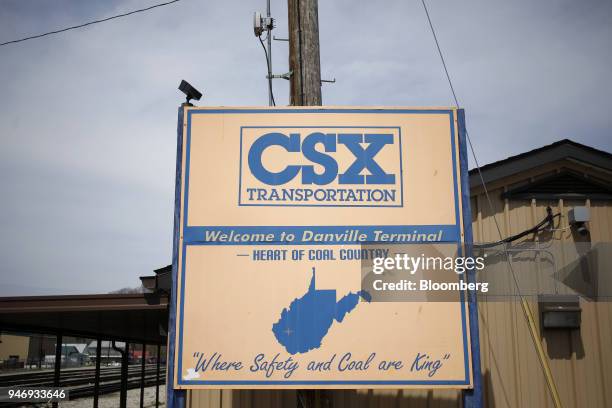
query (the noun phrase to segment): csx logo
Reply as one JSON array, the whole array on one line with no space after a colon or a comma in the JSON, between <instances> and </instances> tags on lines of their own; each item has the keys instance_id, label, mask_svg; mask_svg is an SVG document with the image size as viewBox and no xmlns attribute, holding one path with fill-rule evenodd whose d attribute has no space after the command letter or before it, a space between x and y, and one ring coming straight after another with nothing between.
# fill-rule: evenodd
<instances>
[{"instance_id":1,"label":"csx logo","mask_svg":"<svg viewBox=\"0 0 612 408\"><path fill-rule=\"evenodd\" d=\"M261 136L252 143L248 152L248 165L253 176L261 182L268 185L283 185L293 180L297 177L301 177L301 185L326 185L336 181L341 185L382 185L395 184L396 180L395 174L389 174L377 163L376 157L385 146L394 144L394 135L382 133L333 133L313 132L304 137L299 133L291 133L287 135L275 131ZM262 158L267 149L274 147L281 148L290 153L301 153L309 164L295 164L287 160L288 164L280 170L272 171L264 165ZM352 155L352 163L340 173L338 162L334 157L339 145L343 145ZM315 172L315 164L322 167L323 171Z\"/></svg>"}]
</instances>

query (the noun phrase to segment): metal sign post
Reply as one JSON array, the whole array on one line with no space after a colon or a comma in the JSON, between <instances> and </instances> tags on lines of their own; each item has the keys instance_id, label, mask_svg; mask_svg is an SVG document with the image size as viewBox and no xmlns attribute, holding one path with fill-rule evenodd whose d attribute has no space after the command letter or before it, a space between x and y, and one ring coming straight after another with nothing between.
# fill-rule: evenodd
<instances>
[{"instance_id":1,"label":"metal sign post","mask_svg":"<svg viewBox=\"0 0 612 408\"><path fill-rule=\"evenodd\" d=\"M479 327L477 297L473 291L468 291L467 295L468 299L469 327L471 342L472 370L473 376L473 389L463 390L463 408L479 408L483 406L482 380L480 354ZM470 198L468 163L468 150L466 140L465 110L461 109L457 109L457 119L459 150L460 168L462 187L462 201L463 205L462 212L464 231L464 240L465 256L473 256L472 248L473 244L472 217L471 213ZM467 281L471 283L476 283L476 271L473 269L467 271Z\"/></svg>"},{"instance_id":2,"label":"metal sign post","mask_svg":"<svg viewBox=\"0 0 612 408\"><path fill-rule=\"evenodd\" d=\"M174 385L174 377L176 374L174 370L175 349L176 307L176 302L178 275L178 256L180 237L180 226L182 175L182 161L183 145L184 123L184 108L189 104L185 103L178 108L177 135L177 149L175 179L175 195L174 212L173 235L172 268L172 283L171 298L169 302L168 337L168 341L166 357L167 372L166 391L166 399L168 408L181 408L185 407L185 390L175 390Z\"/></svg>"}]
</instances>

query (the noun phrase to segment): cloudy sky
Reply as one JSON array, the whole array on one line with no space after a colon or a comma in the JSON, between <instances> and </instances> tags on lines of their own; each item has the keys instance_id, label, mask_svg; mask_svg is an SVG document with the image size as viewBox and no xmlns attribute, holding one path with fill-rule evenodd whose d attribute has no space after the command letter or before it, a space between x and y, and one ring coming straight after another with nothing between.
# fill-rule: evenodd
<instances>
[{"instance_id":1,"label":"cloudy sky","mask_svg":"<svg viewBox=\"0 0 612 408\"><path fill-rule=\"evenodd\" d=\"M265 105L267 101L264 53L252 33L252 12L265 9L265 1L183 0L178 3L133 16L27 42L0 47L0 295L52 294L105 292L139 283L137 278L171 262L176 110L183 98L176 88L183 77L206 93L200 105ZM612 152L612 114L609 102L612 91L612 2L603 0L429 1L429 6L461 105L466 109L468 127L482 165L565 138ZM420 0L321 0L319 6L322 71L324 78L337 78L337 84L323 86L323 101L330 105L382 105L433 106L453 104ZM155 0L96 1L64 0L0 0L0 43L153 5ZM287 36L286 0L272 0L273 15L277 22L276 36ZM287 42L273 44L274 72L287 72ZM276 104L288 104L288 82L279 79L275 84Z\"/></svg>"}]
</instances>

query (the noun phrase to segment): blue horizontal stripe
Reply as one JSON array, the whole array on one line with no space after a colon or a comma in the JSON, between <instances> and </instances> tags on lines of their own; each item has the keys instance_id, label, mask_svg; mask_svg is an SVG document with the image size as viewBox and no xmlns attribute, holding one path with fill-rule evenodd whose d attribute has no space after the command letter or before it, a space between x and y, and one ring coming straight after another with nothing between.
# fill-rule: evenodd
<instances>
[{"instance_id":1,"label":"blue horizontal stripe","mask_svg":"<svg viewBox=\"0 0 612 408\"><path fill-rule=\"evenodd\" d=\"M376 226L224 226L212 227L196 226L186 227L184 231L184 243L188 245L331 245L354 244L372 244L376 243L395 244L443 242L458 242L460 238L458 226L454 225L423 225L387 226L380 225ZM359 235L365 234L365 239L356 239L356 235L318 242L302 239L306 231L310 231L314 234L343 234L348 230L357 230ZM377 239L375 231L380 231L377 238L380 238L380 234L408 234L412 236L423 234L436 236L436 240L427 240L412 238L405 240L393 240L395 241ZM271 240L261 241L242 241L235 236L246 234L262 234L267 236L272 235ZM217 233L228 235L233 234L233 239L225 242L211 238ZM295 235L295 241L281 241L280 237L282 233Z\"/></svg>"}]
</instances>

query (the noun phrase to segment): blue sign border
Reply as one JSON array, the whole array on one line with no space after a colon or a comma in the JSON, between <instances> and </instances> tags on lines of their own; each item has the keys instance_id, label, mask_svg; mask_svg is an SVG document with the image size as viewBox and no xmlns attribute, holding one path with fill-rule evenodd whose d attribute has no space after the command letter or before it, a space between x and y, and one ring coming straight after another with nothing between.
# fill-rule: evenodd
<instances>
[{"instance_id":1,"label":"blue sign border","mask_svg":"<svg viewBox=\"0 0 612 408\"><path fill-rule=\"evenodd\" d=\"M171 305L169 324L173 324L176 318L179 318L178 371L177 385L184 385L425 385L469 385L469 359L467 339L465 293L460 291L462 330L465 376L463 380L416 380L396 381L382 380L352 381L322 380L298 381L291 380L287 381L269 380L251 381L182 380L182 363L183 325L186 251L187 245L198 245L195 243L189 244L184 241L182 251L180 312L176 314L176 309ZM453 182L455 205L455 227L459 231L461 227L460 216L466 221L466 207L469 215L469 202L462 202L462 209L460 213L457 171L457 152L455 138L454 122L455 118L454 111L450 109L428 109L424 110L410 109L349 109L191 109L187 111L187 130L185 174L183 197L183 230L187 231L189 176L191 133L191 119L193 114L258 114L289 113L343 113L406 114L445 114L449 115L453 171ZM169 329L169 365L174 366L175 336L174 329ZM460 160L461 179L464 189L467 181L467 158L462 153ZM173 286L176 294L178 273L175 247L173 258ZM170 368L168 384L169 396L174 393L173 382L174 370ZM461 255L461 239L460 234L457 239L458 250ZM463 191L462 197L464 201L468 192ZM181 180L181 175L177 173L177 183ZM465 146L465 141L459 140L460 145ZM175 224L175 240L178 233ZM441 225L437 227L446 228L450 226ZM459 138L466 136L460 132ZM177 212L178 208L175 208L175 222ZM470 306L470 316L474 312ZM348 226L357 228L366 226ZM179 117L179 128L182 121ZM470 325L478 324L470 321ZM180 394L180 398L184 398L184 394ZM179 115L183 112L181 107Z\"/></svg>"}]
</instances>

